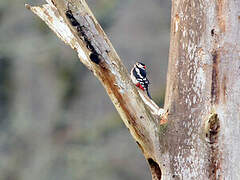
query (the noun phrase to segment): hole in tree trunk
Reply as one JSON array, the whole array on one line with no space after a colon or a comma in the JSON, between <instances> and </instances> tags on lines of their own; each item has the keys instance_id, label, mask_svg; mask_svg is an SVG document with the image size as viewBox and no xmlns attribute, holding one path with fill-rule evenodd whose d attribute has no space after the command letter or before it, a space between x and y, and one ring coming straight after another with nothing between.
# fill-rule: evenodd
<instances>
[{"instance_id":1,"label":"hole in tree trunk","mask_svg":"<svg viewBox=\"0 0 240 180\"><path fill-rule=\"evenodd\" d=\"M213 28L211 31L211 36L214 36L215 34L215 30Z\"/></svg>"},{"instance_id":2,"label":"hole in tree trunk","mask_svg":"<svg viewBox=\"0 0 240 180\"><path fill-rule=\"evenodd\" d=\"M154 179L159 180L161 180L161 173L162 175L161 170L157 162L155 162L152 158L148 158L148 162L150 166L151 171L153 179L156 180Z\"/></svg>"},{"instance_id":3,"label":"hole in tree trunk","mask_svg":"<svg viewBox=\"0 0 240 180\"><path fill-rule=\"evenodd\" d=\"M99 64L101 60L100 61L99 55L95 52L94 52L90 54L90 57L91 61L92 61L97 64Z\"/></svg>"}]
</instances>

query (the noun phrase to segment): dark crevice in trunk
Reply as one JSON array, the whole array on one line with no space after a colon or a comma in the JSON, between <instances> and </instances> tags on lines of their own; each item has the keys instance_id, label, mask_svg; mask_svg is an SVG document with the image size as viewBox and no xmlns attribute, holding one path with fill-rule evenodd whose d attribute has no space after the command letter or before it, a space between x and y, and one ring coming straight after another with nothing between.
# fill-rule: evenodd
<instances>
[{"instance_id":1,"label":"dark crevice in trunk","mask_svg":"<svg viewBox=\"0 0 240 180\"><path fill-rule=\"evenodd\" d=\"M212 76L211 93L211 104L218 104L219 100L220 91L219 82L219 62L220 60L219 53L218 51L214 51L212 54L213 61L212 70Z\"/></svg>"},{"instance_id":2,"label":"dark crevice in trunk","mask_svg":"<svg viewBox=\"0 0 240 180\"><path fill-rule=\"evenodd\" d=\"M161 174L162 176L161 170L157 162L155 162L152 158L148 158L148 163L149 163L152 175L152 179L155 180L161 180Z\"/></svg>"},{"instance_id":3,"label":"dark crevice in trunk","mask_svg":"<svg viewBox=\"0 0 240 180\"><path fill-rule=\"evenodd\" d=\"M211 115L208 121L208 132L206 135L207 139L208 137L208 142L210 147L209 154L209 179L214 180L220 179L222 178L220 173L221 171L221 162L222 158L221 157L222 155L220 151L219 150L219 140L220 122L218 116L219 115L215 113Z\"/></svg>"}]
</instances>

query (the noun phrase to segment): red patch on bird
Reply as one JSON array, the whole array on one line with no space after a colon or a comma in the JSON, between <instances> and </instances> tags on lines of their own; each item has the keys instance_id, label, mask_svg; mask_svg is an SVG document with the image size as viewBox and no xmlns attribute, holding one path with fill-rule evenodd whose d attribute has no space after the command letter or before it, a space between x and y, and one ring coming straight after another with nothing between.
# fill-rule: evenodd
<instances>
[{"instance_id":1,"label":"red patch on bird","mask_svg":"<svg viewBox=\"0 0 240 180\"><path fill-rule=\"evenodd\" d=\"M135 85L144 91L145 90L141 84L139 83L138 83Z\"/></svg>"}]
</instances>

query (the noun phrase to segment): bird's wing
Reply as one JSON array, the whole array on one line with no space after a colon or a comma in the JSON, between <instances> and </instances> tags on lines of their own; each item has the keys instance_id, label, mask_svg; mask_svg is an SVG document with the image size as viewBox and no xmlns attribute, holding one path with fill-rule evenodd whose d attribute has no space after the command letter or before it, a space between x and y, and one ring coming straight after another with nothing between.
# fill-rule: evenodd
<instances>
[{"instance_id":1,"label":"bird's wing","mask_svg":"<svg viewBox=\"0 0 240 180\"><path fill-rule=\"evenodd\" d=\"M140 73L142 77L142 78L146 78L146 70L140 69L139 68L140 72Z\"/></svg>"}]
</instances>

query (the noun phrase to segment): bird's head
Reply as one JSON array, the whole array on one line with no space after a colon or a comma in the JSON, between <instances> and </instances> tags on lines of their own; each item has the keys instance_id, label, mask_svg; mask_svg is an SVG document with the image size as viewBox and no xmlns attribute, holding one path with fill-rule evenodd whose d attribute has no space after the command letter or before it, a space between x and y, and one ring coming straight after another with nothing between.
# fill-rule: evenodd
<instances>
[{"instance_id":1,"label":"bird's head","mask_svg":"<svg viewBox=\"0 0 240 180\"><path fill-rule=\"evenodd\" d=\"M142 69L146 69L146 65L145 64L140 62L136 62L135 65L137 67Z\"/></svg>"}]
</instances>

